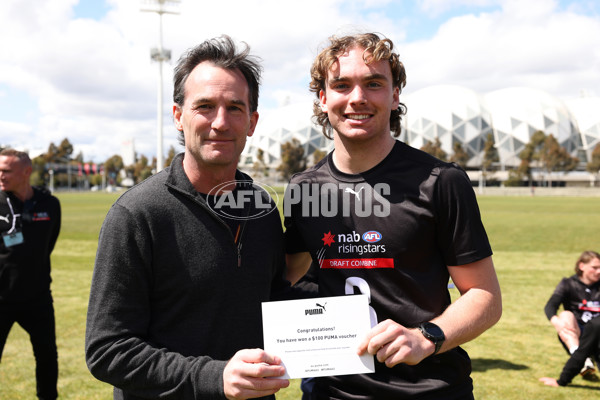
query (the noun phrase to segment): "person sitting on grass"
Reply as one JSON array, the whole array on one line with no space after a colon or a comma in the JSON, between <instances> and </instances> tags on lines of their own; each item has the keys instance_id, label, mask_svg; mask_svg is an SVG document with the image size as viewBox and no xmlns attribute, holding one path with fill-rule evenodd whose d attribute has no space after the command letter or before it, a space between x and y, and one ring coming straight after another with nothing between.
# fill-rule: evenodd
<instances>
[{"instance_id":1,"label":"person sitting on grass","mask_svg":"<svg viewBox=\"0 0 600 400\"><path fill-rule=\"evenodd\" d=\"M600 254L594 251L584 251L575 264L575 274L567 278L563 278L548 301L544 310L546 315L557 331L559 339L568 353L572 355L580 345L580 337L585 330L591 320L600 315ZM595 373L594 365L591 359L587 358L580 372L584 376ZM557 311L561 304L564 310L557 315Z\"/></svg>"}]
</instances>

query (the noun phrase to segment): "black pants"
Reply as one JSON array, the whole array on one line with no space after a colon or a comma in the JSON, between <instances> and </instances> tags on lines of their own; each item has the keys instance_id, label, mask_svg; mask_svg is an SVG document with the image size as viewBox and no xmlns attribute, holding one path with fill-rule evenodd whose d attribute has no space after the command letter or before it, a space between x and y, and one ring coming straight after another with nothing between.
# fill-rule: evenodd
<instances>
[{"instance_id":1,"label":"black pants","mask_svg":"<svg viewBox=\"0 0 600 400\"><path fill-rule=\"evenodd\" d=\"M315 378L303 378L300 385L302 392L302 400L312 400L312 393L315 383ZM470 393L459 399L453 399L456 400L474 400L474 396L473 393Z\"/></svg>"},{"instance_id":2,"label":"black pants","mask_svg":"<svg viewBox=\"0 0 600 400\"><path fill-rule=\"evenodd\" d=\"M573 353L565 365L558 381L562 385L568 384L579 372L583 366L587 357L590 357L595 359L597 363L600 362L600 317L597 317L587 323L580 337L580 341L578 349Z\"/></svg>"},{"instance_id":3,"label":"black pants","mask_svg":"<svg viewBox=\"0 0 600 400\"><path fill-rule=\"evenodd\" d=\"M53 400L57 398L58 362L58 357L56 343L54 311L52 297L48 296L45 300L31 304L12 307L1 306L0 311L0 360L9 333L13 324L17 323L29 334L36 363L37 398L45 400Z\"/></svg>"}]
</instances>

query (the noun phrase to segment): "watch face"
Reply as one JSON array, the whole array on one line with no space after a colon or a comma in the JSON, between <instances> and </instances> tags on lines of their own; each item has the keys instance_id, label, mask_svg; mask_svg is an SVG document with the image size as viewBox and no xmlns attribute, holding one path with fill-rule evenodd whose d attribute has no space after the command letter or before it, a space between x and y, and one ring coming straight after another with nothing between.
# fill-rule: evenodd
<instances>
[{"instance_id":1,"label":"watch face","mask_svg":"<svg viewBox=\"0 0 600 400\"><path fill-rule=\"evenodd\" d=\"M443 332L440 327L433 323L429 322L422 324L424 330L430 335L437 340L444 340L445 336Z\"/></svg>"}]
</instances>

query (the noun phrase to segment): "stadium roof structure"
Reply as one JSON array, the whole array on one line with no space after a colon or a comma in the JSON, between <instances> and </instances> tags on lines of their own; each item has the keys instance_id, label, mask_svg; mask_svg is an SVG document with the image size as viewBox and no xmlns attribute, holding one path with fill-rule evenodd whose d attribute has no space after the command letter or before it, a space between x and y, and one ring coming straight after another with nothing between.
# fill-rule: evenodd
<instances>
[{"instance_id":1,"label":"stadium roof structure","mask_svg":"<svg viewBox=\"0 0 600 400\"><path fill-rule=\"evenodd\" d=\"M567 106L576 120L581 137L581 149L579 157L582 161L587 161L591 160L593 150L600 142L600 97L580 97L582 98L572 99L565 102Z\"/></svg>"},{"instance_id":2,"label":"stadium roof structure","mask_svg":"<svg viewBox=\"0 0 600 400\"><path fill-rule=\"evenodd\" d=\"M253 136L249 138L244 151L241 156L241 164L250 165L257 161L257 151L262 148L265 164L276 167L281 161L281 145L296 138L304 148L304 155L310 157L317 150L327 151L332 148L333 142L325 138L320 127L312 122L312 104L302 103L296 103L283 106L277 109L261 112L258 123Z\"/></svg>"},{"instance_id":3,"label":"stadium roof structure","mask_svg":"<svg viewBox=\"0 0 600 400\"><path fill-rule=\"evenodd\" d=\"M420 148L428 142L434 142L436 138L440 140L443 151L450 155L454 153L454 143L460 143L469 156L467 166L475 167L481 165L485 140L488 134L492 132L491 116L480 95L474 91L463 87L451 85L438 85L424 88L408 95L402 101L407 107L407 112L403 122L403 130L399 139L416 148Z\"/></svg>"},{"instance_id":4,"label":"stadium roof structure","mask_svg":"<svg viewBox=\"0 0 600 400\"><path fill-rule=\"evenodd\" d=\"M502 165L510 167L519 166L520 160L518 156L530 140L533 133L539 130L548 135L552 134L557 141L562 146L573 156L577 156L581 143L580 137L575 119L565 104L557 98L543 91L525 87L514 87L497 90L484 95L484 100L492 115L495 145L498 150Z\"/></svg>"}]
</instances>

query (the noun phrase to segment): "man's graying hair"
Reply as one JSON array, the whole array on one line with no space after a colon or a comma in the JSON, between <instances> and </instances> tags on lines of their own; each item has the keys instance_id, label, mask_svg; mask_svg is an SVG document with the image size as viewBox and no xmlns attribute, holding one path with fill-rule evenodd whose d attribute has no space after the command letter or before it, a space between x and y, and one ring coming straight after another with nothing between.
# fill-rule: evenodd
<instances>
[{"instance_id":1,"label":"man's graying hair","mask_svg":"<svg viewBox=\"0 0 600 400\"><path fill-rule=\"evenodd\" d=\"M248 45L243 42L244 48L238 50L233 40L228 35L223 35L219 37L207 40L197 46L186 51L179 59L174 71L174 82L173 101L180 106L183 106L185 98L185 84L190 74L198 64L208 61L218 67L230 70L239 70L245 78L248 85L249 93L249 104L250 112L256 112L258 107L259 88L262 70L258 57L249 54L250 49ZM180 133L179 140L183 146L183 133Z\"/></svg>"}]
</instances>

